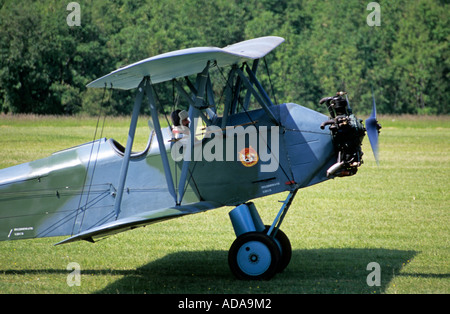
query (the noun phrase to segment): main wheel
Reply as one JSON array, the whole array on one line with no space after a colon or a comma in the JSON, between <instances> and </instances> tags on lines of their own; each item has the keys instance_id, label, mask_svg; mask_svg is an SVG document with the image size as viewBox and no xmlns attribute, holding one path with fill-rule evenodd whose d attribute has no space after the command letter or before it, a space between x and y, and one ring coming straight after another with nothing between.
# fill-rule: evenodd
<instances>
[{"instance_id":1,"label":"main wheel","mask_svg":"<svg viewBox=\"0 0 450 314\"><path fill-rule=\"evenodd\" d=\"M287 238L286 234L280 229L276 232L275 241L279 247L281 252L281 255L279 263L278 262L277 272L280 273L287 267L291 259L292 255L292 249L291 244L288 237ZM267 233L270 228L270 226L266 225L266 229L265 229L264 233L268 234Z\"/></svg>"},{"instance_id":2,"label":"main wheel","mask_svg":"<svg viewBox=\"0 0 450 314\"><path fill-rule=\"evenodd\" d=\"M278 265L280 258L280 251L275 241L264 233L256 232L250 232L241 235L234 241L229 250L228 259L229 266L232 272L238 279L251 280L267 280L272 278L277 273Z\"/></svg>"}]
</instances>

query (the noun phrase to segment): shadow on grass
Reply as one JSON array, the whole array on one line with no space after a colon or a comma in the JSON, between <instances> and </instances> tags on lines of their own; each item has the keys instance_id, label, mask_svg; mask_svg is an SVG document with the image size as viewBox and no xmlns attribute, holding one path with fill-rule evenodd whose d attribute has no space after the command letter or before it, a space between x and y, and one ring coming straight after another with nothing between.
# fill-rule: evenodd
<instances>
[{"instance_id":1,"label":"shadow on grass","mask_svg":"<svg viewBox=\"0 0 450 314\"><path fill-rule=\"evenodd\" d=\"M211 251L179 252L168 255L161 259L154 261L126 274L123 279L117 281L97 293L287 293L383 293L393 278L400 275L401 268L412 260L417 253L413 251L407 251L380 249L348 249L329 249L295 250L290 263L286 270L269 281L240 281L235 279L228 268L227 259L228 251ZM380 265L381 273L381 286L368 286L366 279L373 269L367 270L367 265L372 262L376 262Z\"/></svg>"},{"instance_id":2,"label":"shadow on grass","mask_svg":"<svg viewBox=\"0 0 450 314\"><path fill-rule=\"evenodd\" d=\"M236 280L229 270L227 262L228 252L219 250L211 251L177 252L166 256L136 269L117 270L109 269L81 269L81 275L96 276L118 276L123 277L95 293L119 293L123 294L132 293L172 293L179 294L228 293L232 294L249 293L282 293L286 294L301 293L384 293L395 276L408 276L430 278L449 278L450 274L400 274L401 269L414 258L417 252L411 251L380 249L355 249L349 248L337 249L324 249L298 250L293 251L291 262L284 272L278 274L269 281L242 281ZM368 286L366 279L373 269L367 270L367 265L372 262L380 264L381 276L381 286ZM59 269L47 269L43 270L3 270L2 273L8 275L26 275L34 273L61 274L67 277L68 271Z\"/></svg>"}]
</instances>

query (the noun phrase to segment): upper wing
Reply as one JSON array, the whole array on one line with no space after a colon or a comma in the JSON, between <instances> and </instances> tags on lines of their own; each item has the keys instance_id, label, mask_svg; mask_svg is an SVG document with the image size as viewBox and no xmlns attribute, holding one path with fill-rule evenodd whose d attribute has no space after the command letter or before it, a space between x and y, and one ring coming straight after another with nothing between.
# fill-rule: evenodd
<instances>
[{"instance_id":1,"label":"upper wing","mask_svg":"<svg viewBox=\"0 0 450 314\"><path fill-rule=\"evenodd\" d=\"M94 88L102 88L107 87L126 90L136 88L145 76L150 76L152 83L154 84L174 79L175 78L199 73L204 69L207 62L210 61L215 62L220 67L236 64L244 61L258 59L263 57L283 42L285 41L282 37L269 36L249 40L234 44L223 48L211 47L201 47L184 49L166 53L142 60L114 71L88 84L87 87Z\"/></svg>"},{"instance_id":2,"label":"upper wing","mask_svg":"<svg viewBox=\"0 0 450 314\"><path fill-rule=\"evenodd\" d=\"M159 210L153 210L107 223L87 230L64 240L56 244L56 245L68 243L81 240L86 240L92 242L94 242L98 240L115 234L160 221L175 218L180 216L192 214L220 207L221 205L211 202L198 202L191 204L171 207Z\"/></svg>"}]
</instances>

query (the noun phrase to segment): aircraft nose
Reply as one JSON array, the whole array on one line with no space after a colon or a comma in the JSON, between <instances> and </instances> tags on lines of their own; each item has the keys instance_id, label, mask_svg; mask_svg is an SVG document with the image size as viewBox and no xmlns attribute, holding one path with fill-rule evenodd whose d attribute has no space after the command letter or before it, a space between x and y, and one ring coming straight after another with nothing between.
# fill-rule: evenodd
<instances>
[{"instance_id":1,"label":"aircraft nose","mask_svg":"<svg viewBox=\"0 0 450 314\"><path fill-rule=\"evenodd\" d=\"M285 127L284 137L284 141L288 156L291 170L294 177L294 181L301 186L306 186L320 182L327 179L326 174L326 169L332 164L335 158L334 148L331 135L328 130L321 130L320 125L329 118L318 112L293 103L280 105L281 124Z\"/></svg>"}]
</instances>

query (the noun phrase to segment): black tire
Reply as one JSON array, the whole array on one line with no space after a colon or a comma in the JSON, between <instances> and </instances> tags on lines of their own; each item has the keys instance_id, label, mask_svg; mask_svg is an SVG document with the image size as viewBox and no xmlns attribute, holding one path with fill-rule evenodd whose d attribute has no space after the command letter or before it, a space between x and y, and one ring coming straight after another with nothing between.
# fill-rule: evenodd
<instances>
[{"instance_id":1,"label":"black tire","mask_svg":"<svg viewBox=\"0 0 450 314\"><path fill-rule=\"evenodd\" d=\"M278 265L280 258L280 250L274 240L265 234L260 232L250 232L241 235L234 241L230 248L228 256L228 261L231 272L239 279L244 280L269 280L277 273Z\"/></svg>"},{"instance_id":2,"label":"black tire","mask_svg":"<svg viewBox=\"0 0 450 314\"><path fill-rule=\"evenodd\" d=\"M292 247L289 239L285 233L280 229L279 229L275 237L275 240L281 250L281 257L279 263L278 262L277 272L280 273L287 267L290 262L292 255ZM269 230L270 226L266 225L266 228L264 232L267 234L268 230Z\"/></svg>"}]
</instances>

